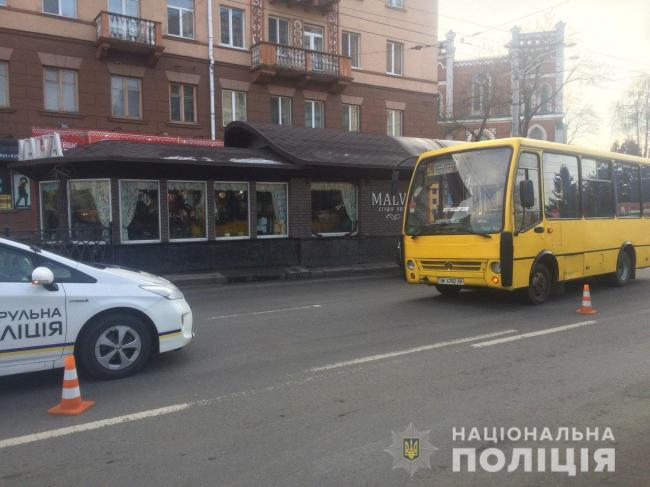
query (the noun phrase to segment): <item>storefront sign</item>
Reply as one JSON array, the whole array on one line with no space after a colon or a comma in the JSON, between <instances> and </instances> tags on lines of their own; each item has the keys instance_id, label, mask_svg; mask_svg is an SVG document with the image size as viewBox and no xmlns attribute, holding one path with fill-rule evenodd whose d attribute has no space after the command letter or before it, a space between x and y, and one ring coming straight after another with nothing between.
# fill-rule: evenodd
<instances>
[{"instance_id":1,"label":"storefront sign","mask_svg":"<svg viewBox=\"0 0 650 487\"><path fill-rule=\"evenodd\" d=\"M26 139L20 139L18 148L19 158L22 161L63 156L63 150L60 137L58 133L54 133Z\"/></svg>"},{"instance_id":2,"label":"storefront sign","mask_svg":"<svg viewBox=\"0 0 650 487\"><path fill-rule=\"evenodd\" d=\"M0 139L0 161L18 161L18 140L14 139ZM0 193L2 193L1 189Z\"/></svg>"},{"instance_id":3,"label":"storefront sign","mask_svg":"<svg viewBox=\"0 0 650 487\"><path fill-rule=\"evenodd\" d=\"M400 219L406 199L406 193L393 194L386 192L371 192L371 205L379 212L385 214L385 219L395 221Z\"/></svg>"}]
</instances>

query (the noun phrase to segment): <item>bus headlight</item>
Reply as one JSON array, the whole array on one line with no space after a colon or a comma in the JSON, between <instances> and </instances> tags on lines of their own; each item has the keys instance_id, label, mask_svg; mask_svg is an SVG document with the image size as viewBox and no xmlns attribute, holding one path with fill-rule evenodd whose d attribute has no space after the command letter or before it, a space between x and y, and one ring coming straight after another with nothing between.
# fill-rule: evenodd
<instances>
[{"instance_id":1,"label":"bus headlight","mask_svg":"<svg viewBox=\"0 0 650 487\"><path fill-rule=\"evenodd\" d=\"M496 261L498 262L492 262L490 265L490 267L493 273L498 274L502 273L501 272L501 266L500 262Z\"/></svg>"},{"instance_id":2,"label":"bus headlight","mask_svg":"<svg viewBox=\"0 0 650 487\"><path fill-rule=\"evenodd\" d=\"M414 261L410 260L408 260L406 264L408 269L410 270L414 270L415 269L415 265Z\"/></svg>"}]
</instances>

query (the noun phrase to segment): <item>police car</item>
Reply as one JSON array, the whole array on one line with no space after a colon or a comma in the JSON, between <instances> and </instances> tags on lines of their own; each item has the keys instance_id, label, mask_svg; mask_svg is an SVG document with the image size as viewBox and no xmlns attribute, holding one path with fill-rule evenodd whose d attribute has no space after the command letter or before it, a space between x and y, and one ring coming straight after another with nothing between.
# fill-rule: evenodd
<instances>
[{"instance_id":1,"label":"police car","mask_svg":"<svg viewBox=\"0 0 650 487\"><path fill-rule=\"evenodd\" d=\"M192 312L182 293L167 280L150 274L112 266L82 264L35 247L0 238L0 376L53 368L62 367L66 355L74 353L81 368L94 377L102 379L121 378L137 372L153 354L180 349L191 341L193 319Z\"/></svg>"}]
</instances>

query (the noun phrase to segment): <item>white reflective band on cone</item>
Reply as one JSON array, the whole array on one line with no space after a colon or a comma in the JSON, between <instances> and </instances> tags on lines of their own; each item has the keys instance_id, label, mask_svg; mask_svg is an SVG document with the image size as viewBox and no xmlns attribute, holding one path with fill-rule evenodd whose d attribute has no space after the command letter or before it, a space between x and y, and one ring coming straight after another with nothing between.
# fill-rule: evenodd
<instances>
[{"instance_id":1,"label":"white reflective band on cone","mask_svg":"<svg viewBox=\"0 0 650 487\"><path fill-rule=\"evenodd\" d=\"M72 388L63 388L62 394L62 398L65 399L72 399L79 398L80 396L80 391L79 387L76 387Z\"/></svg>"},{"instance_id":2,"label":"white reflective band on cone","mask_svg":"<svg viewBox=\"0 0 650 487\"><path fill-rule=\"evenodd\" d=\"M77 374L76 369L68 370L66 369L64 372L64 380L73 380L78 378Z\"/></svg>"}]
</instances>

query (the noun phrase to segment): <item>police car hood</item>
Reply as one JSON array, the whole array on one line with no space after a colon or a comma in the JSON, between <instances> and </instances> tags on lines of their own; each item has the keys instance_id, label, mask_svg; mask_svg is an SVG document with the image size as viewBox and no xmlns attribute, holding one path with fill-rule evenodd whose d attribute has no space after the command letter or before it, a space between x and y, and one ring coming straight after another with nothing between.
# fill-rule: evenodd
<instances>
[{"instance_id":1,"label":"police car hood","mask_svg":"<svg viewBox=\"0 0 650 487\"><path fill-rule=\"evenodd\" d=\"M107 273L118 277L122 277L131 280L140 281L141 284L173 285L171 282L161 277L145 272L118 266L106 265L102 265L100 271L103 273Z\"/></svg>"}]
</instances>

